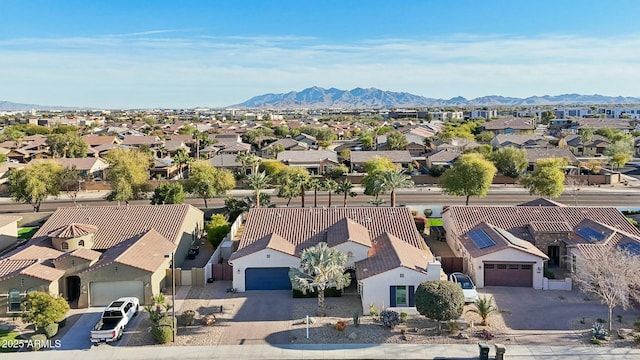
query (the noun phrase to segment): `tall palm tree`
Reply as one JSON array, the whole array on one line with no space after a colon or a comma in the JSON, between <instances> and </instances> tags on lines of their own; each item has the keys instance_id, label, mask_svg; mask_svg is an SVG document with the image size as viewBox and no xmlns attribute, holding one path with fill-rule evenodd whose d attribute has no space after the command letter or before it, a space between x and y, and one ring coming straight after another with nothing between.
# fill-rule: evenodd
<instances>
[{"instance_id":1,"label":"tall palm tree","mask_svg":"<svg viewBox=\"0 0 640 360\"><path fill-rule=\"evenodd\" d=\"M300 268L290 268L289 275L294 288L301 291L306 294L307 291L315 291L318 295L318 316L326 316L324 294L325 289L332 287L339 289L346 287L351 281L349 273L345 274L345 268L347 261L347 255L335 249L328 247L326 242L322 242L314 246L306 249L302 252Z\"/></svg>"},{"instance_id":2,"label":"tall palm tree","mask_svg":"<svg viewBox=\"0 0 640 360\"><path fill-rule=\"evenodd\" d=\"M242 154L237 155L236 160L242 164L243 172L244 173L245 172L247 168L251 169L251 174L257 173L258 168L261 161L259 157L254 154L242 153Z\"/></svg>"},{"instance_id":3,"label":"tall palm tree","mask_svg":"<svg viewBox=\"0 0 640 360\"><path fill-rule=\"evenodd\" d=\"M314 191L314 207L317 207L317 195L318 191L320 191L324 190L324 185L319 179L316 178L312 179L308 182L308 188Z\"/></svg>"},{"instance_id":4,"label":"tall palm tree","mask_svg":"<svg viewBox=\"0 0 640 360\"><path fill-rule=\"evenodd\" d=\"M331 207L332 203L332 193L336 192L338 188L338 184L335 180L331 179L326 179L322 182L323 184L323 189L328 192L328 207Z\"/></svg>"},{"instance_id":5,"label":"tall palm tree","mask_svg":"<svg viewBox=\"0 0 640 360\"><path fill-rule=\"evenodd\" d=\"M343 205L345 208L347 205L347 197L354 197L357 195L353 190L352 192L353 186L353 185L350 181L346 180L341 181L343 182L338 183L338 187L336 191L336 193L340 194L344 194Z\"/></svg>"},{"instance_id":6,"label":"tall palm tree","mask_svg":"<svg viewBox=\"0 0 640 360\"><path fill-rule=\"evenodd\" d=\"M386 171L382 173L382 187L386 190L391 190L390 199L391 203L391 207L395 207L396 193L396 188L401 188L414 187L414 184L410 177L410 176L403 174L403 169L398 169L390 171Z\"/></svg>"},{"instance_id":7,"label":"tall palm tree","mask_svg":"<svg viewBox=\"0 0 640 360\"><path fill-rule=\"evenodd\" d=\"M179 148L174 155L172 160L179 168L180 176L182 179L184 170L184 166L189 164L193 159L192 159L184 148Z\"/></svg>"},{"instance_id":8,"label":"tall palm tree","mask_svg":"<svg viewBox=\"0 0 640 360\"><path fill-rule=\"evenodd\" d=\"M253 173L247 177L247 183L255 193L255 200L256 208L260 208L260 195L261 191L267 188L271 180L271 178L264 172L259 173Z\"/></svg>"}]
</instances>

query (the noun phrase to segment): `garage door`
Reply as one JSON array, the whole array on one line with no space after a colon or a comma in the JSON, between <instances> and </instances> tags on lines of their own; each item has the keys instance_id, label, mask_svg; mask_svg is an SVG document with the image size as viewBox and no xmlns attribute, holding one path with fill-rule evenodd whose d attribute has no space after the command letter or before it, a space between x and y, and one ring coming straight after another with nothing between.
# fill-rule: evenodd
<instances>
[{"instance_id":1,"label":"garage door","mask_svg":"<svg viewBox=\"0 0 640 360\"><path fill-rule=\"evenodd\" d=\"M245 286L246 290L290 290L292 287L288 274L289 268L283 267L276 268L247 268L245 272Z\"/></svg>"},{"instance_id":2,"label":"garage door","mask_svg":"<svg viewBox=\"0 0 640 360\"><path fill-rule=\"evenodd\" d=\"M110 282L92 282L90 285L90 306L107 306L113 301L121 297L130 297L132 296L140 298L140 304L144 303L144 287L142 281L114 281Z\"/></svg>"},{"instance_id":3,"label":"garage door","mask_svg":"<svg viewBox=\"0 0 640 360\"><path fill-rule=\"evenodd\" d=\"M523 287L533 287L533 264L513 263L484 263L484 282L485 286L500 286Z\"/></svg>"}]
</instances>

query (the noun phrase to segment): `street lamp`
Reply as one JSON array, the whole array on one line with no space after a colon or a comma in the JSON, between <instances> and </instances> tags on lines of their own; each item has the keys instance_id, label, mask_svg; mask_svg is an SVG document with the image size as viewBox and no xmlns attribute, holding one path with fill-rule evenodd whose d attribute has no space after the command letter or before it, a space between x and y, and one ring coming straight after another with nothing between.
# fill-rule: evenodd
<instances>
[{"instance_id":1,"label":"street lamp","mask_svg":"<svg viewBox=\"0 0 640 360\"><path fill-rule=\"evenodd\" d=\"M176 315L175 300L176 296L175 275L175 253L171 253L169 254L165 254L164 257L171 260L172 285L172 342L175 342L176 332Z\"/></svg>"}]
</instances>

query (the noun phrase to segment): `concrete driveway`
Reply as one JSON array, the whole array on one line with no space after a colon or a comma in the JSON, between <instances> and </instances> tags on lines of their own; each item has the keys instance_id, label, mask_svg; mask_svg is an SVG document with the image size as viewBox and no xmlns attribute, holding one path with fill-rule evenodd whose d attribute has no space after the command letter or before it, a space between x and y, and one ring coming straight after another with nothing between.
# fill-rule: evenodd
<instances>
[{"instance_id":1,"label":"concrete driveway","mask_svg":"<svg viewBox=\"0 0 640 360\"><path fill-rule=\"evenodd\" d=\"M291 342L285 330L289 330L292 322L293 302L290 289L282 291L248 291L241 294L244 299L241 306L229 322L219 345L240 345L263 344L268 342L272 344L285 344Z\"/></svg>"},{"instance_id":2,"label":"concrete driveway","mask_svg":"<svg viewBox=\"0 0 640 360\"><path fill-rule=\"evenodd\" d=\"M478 291L481 297L485 295L493 295L498 308L511 311L511 314L502 314L503 318L506 325L513 330L573 330L572 324L583 319L592 322L598 318L607 319L608 308L597 299L588 300L588 297L578 291L545 291L528 288L500 287L486 287ZM614 320L616 315L621 315L626 319L635 319L640 316L640 312L635 310L625 311L619 308L614 308Z\"/></svg>"}]
</instances>

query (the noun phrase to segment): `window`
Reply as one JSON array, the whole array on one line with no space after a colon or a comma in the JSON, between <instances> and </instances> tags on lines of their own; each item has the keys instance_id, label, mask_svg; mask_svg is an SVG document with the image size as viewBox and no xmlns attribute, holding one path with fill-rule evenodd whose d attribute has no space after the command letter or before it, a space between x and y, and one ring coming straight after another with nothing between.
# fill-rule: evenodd
<instances>
[{"instance_id":1,"label":"window","mask_svg":"<svg viewBox=\"0 0 640 360\"><path fill-rule=\"evenodd\" d=\"M397 287L396 288L396 306L407 306L408 302L407 293L407 289L405 286L399 287L401 286Z\"/></svg>"},{"instance_id":2,"label":"window","mask_svg":"<svg viewBox=\"0 0 640 360\"><path fill-rule=\"evenodd\" d=\"M498 264L497 267L497 269L501 270L505 270L507 269L507 265L505 264Z\"/></svg>"},{"instance_id":3,"label":"window","mask_svg":"<svg viewBox=\"0 0 640 360\"><path fill-rule=\"evenodd\" d=\"M510 264L509 267L510 270L515 270L519 269L519 265L515 264Z\"/></svg>"},{"instance_id":4,"label":"window","mask_svg":"<svg viewBox=\"0 0 640 360\"><path fill-rule=\"evenodd\" d=\"M69 246L67 242L63 242L62 245L62 249L64 250L68 250Z\"/></svg>"},{"instance_id":5,"label":"window","mask_svg":"<svg viewBox=\"0 0 640 360\"><path fill-rule=\"evenodd\" d=\"M527 264L523 264L522 266L521 264L521 269L524 270L530 270L532 269L532 265L528 264L527 266Z\"/></svg>"},{"instance_id":6,"label":"window","mask_svg":"<svg viewBox=\"0 0 640 360\"><path fill-rule=\"evenodd\" d=\"M577 266L577 260L576 255L572 255L572 272L575 272L577 267L576 264Z\"/></svg>"},{"instance_id":7,"label":"window","mask_svg":"<svg viewBox=\"0 0 640 360\"><path fill-rule=\"evenodd\" d=\"M390 286L390 307L406 307L415 306L414 299L415 287L402 285L403 286Z\"/></svg>"},{"instance_id":8,"label":"window","mask_svg":"<svg viewBox=\"0 0 640 360\"><path fill-rule=\"evenodd\" d=\"M485 269L494 269L494 264L486 264L484 265Z\"/></svg>"},{"instance_id":9,"label":"window","mask_svg":"<svg viewBox=\"0 0 640 360\"><path fill-rule=\"evenodd\" d=\"M22 310L21 307L21 298L19 290L15 289L11 289L9 293L9 307L8 311L11 312L18 312Z\"/></svg>"},{"instance_id":10,"label":"window","mask_svg":"<svg viewBox=\"0 0 640 360\"><path fill-rule=\"evenodd\" d=\"M78 245L79 246L84 247L85 243L84 240L79 240Z\"/></svg>"}]
</instances>

